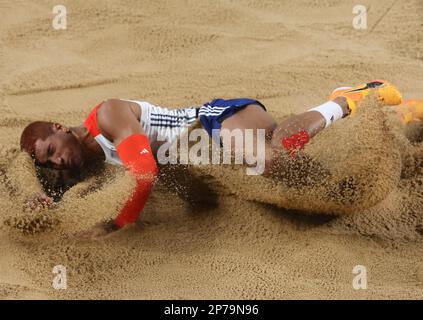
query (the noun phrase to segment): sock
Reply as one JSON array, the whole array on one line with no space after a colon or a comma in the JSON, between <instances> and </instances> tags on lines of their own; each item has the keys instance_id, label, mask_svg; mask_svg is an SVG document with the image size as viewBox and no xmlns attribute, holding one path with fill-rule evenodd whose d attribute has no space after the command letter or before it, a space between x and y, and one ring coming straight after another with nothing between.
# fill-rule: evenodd
<instances>
[{"instance_id":1,"label":"sock","mask_svg":"<svg viewBox=\"0 0 423 320\"><path fill-rule=\"evenodd\" d=\"M320 113L325 119L326 122L325 127L329 126L334 122L340 119L344 116L341 106L336 103L332 101L329 101L325 103L309 110L307 111L316 111Z\"/></svg>"}]
</instances>

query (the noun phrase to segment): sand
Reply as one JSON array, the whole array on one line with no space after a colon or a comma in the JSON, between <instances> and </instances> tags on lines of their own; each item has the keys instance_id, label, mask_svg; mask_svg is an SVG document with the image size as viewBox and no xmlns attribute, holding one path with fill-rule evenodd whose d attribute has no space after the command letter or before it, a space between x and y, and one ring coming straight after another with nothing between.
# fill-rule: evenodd
<instances>
[{"instance_id":1,"label":"sand","mask_svg":"<svg viewBox=\"0 0 423 320\"><path fill-rule=\"evenodd\" d=\"M133 98L171 107L199 105L214 98L249 97L260 99L277 120L320 104L335 87L357 83L376 78L385 78L395 82L406 97L423 99L423 3L419 1L362 1L368 8L368 29L359 31L352 28L354 1L312 0L291 1L259 0L231 1L72 1L65 4L68 11L67 30L54 30L51 26L55 1L0 1L3 18L0 22L0 204L0 222L0 299L80 299L84 298L149 299L290 299L294 298L341 299L421 299L423 295L423 125L417 124L404 129L389 109L381 109L376 101L368 99L357 117L341 120L315 138L300 157L314 159L308 167L300 160L302 170L290 170L288 178L277 183L261 177L246 176L244 167L188 166L182 179L174 180L164 171L139 222L103 241L79 241L72 235L114 215L131 188L133 181L123 169L106 166L69 190L55 208L29 213L23 210L22 203L35 189L36 177L26 156L18 151L19 132L32 120L54 120L69 125L78 125L96 103L107 98ZM65 291L52 289L54 265L67 266L68 287ZM365 290L353 290L353 269L357 264L367 267L368 283ZM330 172L330 177L315 173L306 179L297 172L316 171L316 166ZM184 200L177 193L186 194Z\"/></svg>"}]
</instances>

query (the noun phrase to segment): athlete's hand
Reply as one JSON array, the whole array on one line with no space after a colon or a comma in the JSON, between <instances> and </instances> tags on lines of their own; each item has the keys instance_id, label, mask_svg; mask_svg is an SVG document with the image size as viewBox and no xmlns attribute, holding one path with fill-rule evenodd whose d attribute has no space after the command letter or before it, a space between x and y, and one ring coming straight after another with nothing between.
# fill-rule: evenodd
<instances>
[{"instance_id":1,"label":"athlete's hand","mask_svg":"<svg viewBox=\"0 0 423 320\"><path fill-rule=\"evenodd\" d=\"M113 221L105 221L107 222L102 222L98 224L97 224L89 230L87 231L82 232L76 235L76 239L77 238L81 240L101 240L106 238L113 234L113 233L119 229L120 228L116 226Z\"/></svg>"},{"instance_id":2,"label":"athlete's hand","mask_svg":"<svg viewBox=\"0 0 423 320\"><path fill-rule=\"evenodd\" d=\"M24 209L25 211L29 211L34 210L40 208L46 208L52 206L54 202L53 203L53 198L52 198L48 196L44 193L38 193L29 197L24 205Z\"/></svg>"}]
</instances>

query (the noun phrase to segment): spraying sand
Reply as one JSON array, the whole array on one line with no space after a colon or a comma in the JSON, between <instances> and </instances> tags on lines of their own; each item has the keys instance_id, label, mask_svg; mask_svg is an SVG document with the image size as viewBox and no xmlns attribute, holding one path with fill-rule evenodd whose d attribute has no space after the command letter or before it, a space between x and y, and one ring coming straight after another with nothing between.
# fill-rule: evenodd
<instances>
[{"instance_id":1,"label":"spraying sand","mask_svg":"<svg viewBox=\"0 0 423 320\"><path fill-rule=\"evenodd\" d=\"M68 6L68 29L59 31L51 27L53 1L40 1L36 4L0 2L0 9L8 13L0 23L0 156L0 247L0 298L139 298L143 299L178 298L204 299L239 298L277 299L284 298L423 298L423 126L418 123L404 129L389 109L382 110L376 101L368 99L357 116L340 121L317 136L295 162L287 159L287 168L276 182L264 178L245 175L245 168L234 166L188 166L177 170L165 168L138 223L103 241L94 242L77 240L72 235L114 215L134 184L124 169L106 165L89 173L84 181L71 188L51 210L23 211L22 202L35 191L36 176L28 157L18 151L19 132L32 120L54 120L69 125L78 125L96 103L107 98L135 98L166 106L198 105L213 98L245 96L260 99L277 120L322 103L335 86L359 83L374 78L386 78L397 84L406 96L423 99L423 24L423 6L421 1L397 1L394 5L364 0L369 9L368 31L356 31L351 26L353 1L257 1L114 1L106 4L102 1L73 1ZM65 265L68 272L68 290L54 290L51 285L54 265ZM357 265L367 266L368 290L354 290L352 269Z\"/></svg>"}]
</instances>

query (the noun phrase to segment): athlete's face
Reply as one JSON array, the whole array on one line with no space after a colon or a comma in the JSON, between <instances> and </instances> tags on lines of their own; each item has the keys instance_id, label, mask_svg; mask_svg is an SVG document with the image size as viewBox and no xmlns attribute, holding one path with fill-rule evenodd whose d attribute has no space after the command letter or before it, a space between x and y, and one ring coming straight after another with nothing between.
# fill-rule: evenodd
<instances>
[{"instance_id":1,"label":"athlete's face","mask_svg":"<svg viewBox=\"0 0 423 320\"><path fill-rule=\"evenodd\" d=\"M55 123L53 126L53 133L44 140L38 139L35 144L35 160L41 165L57 169L74 169L81 168L84 163L81 144L71 131L71 130L59 124Z\"/></svg>"}]
</instances>

